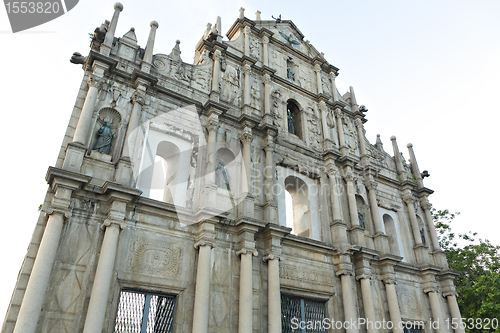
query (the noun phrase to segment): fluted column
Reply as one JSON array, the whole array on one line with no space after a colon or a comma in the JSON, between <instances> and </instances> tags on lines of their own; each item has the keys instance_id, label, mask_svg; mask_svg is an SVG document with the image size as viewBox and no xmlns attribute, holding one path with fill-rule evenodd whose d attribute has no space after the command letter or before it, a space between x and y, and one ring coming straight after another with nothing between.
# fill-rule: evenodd
<instances>
[{"instance_id":1,"label":"fluted column","mask_svg":"<svg viewBox=\"0 0 500 333\"><path fill-rule=\"evenodd\" d=\"M249 64L245 64L243 69L244 75L244 105L249 105L251 104L250 93L250 87L251 67Z\"/></svg>"},{"instance_id":2,"label":"fluted column","mask_svg":"<svg viewBox=\"0 0 500 333\"><path fill-rule=\"evenodd\" d=\"M155 39L156 31L159 26L158 22L154 21L153 20L150 24L150 28L151 27L148 39L147 44L141 66L141 70L149 74L152 63L153 51Z\"/></svg>"},{"instance_id":3,"label":"fluted column","mask_svg":"<svg viewBox=\"0 0 500 333\"><path fill-rule=\"evenodd\" d=\"M213 73L212 88L211 99L214 100L218 101L218 99L220 92L220 87L219 89L220 84L221 70L221 65L222 53L220 50L216 50L214 54L214 62Z\"/></svg>"},{"instance_id":4,"label":"fluted column","mask_svg":"<svg viewBox=\"0 0 500 333\"><path fill-rule=\"evenodd\" d=\"M358 138L360 153L361 161L362 165L366 166L367 165L366 154L366 147L364 134L363 129L363 124L361 119L357 118L356 120L355 118L355 125L357 130Z\"/></svg>"},{"instance_id":5,"label":"fluted column","mask_svg":"<svg viewBox=\"0 0 500 333\"><path fill-rule=\"evenodd\" d=\"M114 267L120 230L124 225L118 221L110 220L106 220L104 224L105 232L98 263L93 285L84 328L83 333L93 333L102 331L108 300L109 293Z\"/></svg>"},{"instance_id":6,"label":"fluted column","mask_svg":"<svg viewBox=\"0 0 500 333\"><path fill-rule=\"evenodd\" d=\"M109 56L110 52L111 51L117 24L120 12L123 10L123 6L121 3L117 2L114 6L115 10L111 21L103 43L102 42L100 53L106 56Z\"/></svg>"},{"instance_id":7,"label":"fluted column","mask_svg":"<svg viewBox=\"0 0 500 333\"><path fill-rule=\"evenodd\" d=\"M35 260L29 279L20 309L14 331L14 333L34 333L41 313L46 291L49 283L50 276L55 258L61 235L65 216L68 218L70 213L62 210L55 210L50 208L46 211L49 216L45 229Z\"/></svg>"},{"instance_id":8,"label":"fluted column","mask_svg":"<svg viewBox=\"0 0 500 333\"><path fill-rule=\"evenodd\" d=\"M87 140L89 136L90 128L92 122L92 118L97 99L98 93L98 89L103 82L102 78L98 77L92 74L87 81L89 87L84 103L73 138L73 142L80 144L84 146L87 144Z\"/></svg>"},{"instance_id":9,"label":"fluted column","mask_svg":"<svg viewBox=\"0 0 500 333\"><path fill-rule=\"evenodd\" d=\"M269 255L264 257L264 261L267 261L268 265L268 333L281 333L281 296L280 287L279 266L279 262L280 258L274 255Z\"/></svg>"},{"instance_id":10,"label":"fluted column","mask_svg":"<svg viewBox=\"0 0 500 333\"><path fill-rule=\"evenodd\" d=\"M323 93L322 89L321 72L321 68L320 64L315 64L314 66L314 70L316 74L317 88L317 93L319 94Z\"/></svg>"},{"instance_id":11,"label":"fluted column","mask_svg":"<svg viewBox=\"0 0 500 333\"><path fill-rule=\"evenodd\" d=\"M330 78L332 91L333 101L335 102L339 101L339 97L337 91L335 80L335 79L337 76L338 75L334 72L330 72L329 74Z\"/></svg>"},{"instance_id":12,"label":"fluted column","mask_svg":"<svg viewBox=\"0 0 500 333\"><path fill-rule=\"evenodd\" d=\"M384 282L387 296L388 305L389 309L390 319L393 324L393 330L392 328L393 333L403 333L403 330L401 326L401 317L395 285L397 283L394 279L390 278L383 281Z\"/></svg>"},{"instance_id":13,"label":"fluted column","mask_svg":"<svg viewBox=\"0 0 500 333\"><path fill-rule=\"evenodd\" d=\"M271 112L271 104L270 87L271 77L269 74L265 74L264 77L264 108L265 114L270 114Z\"/></svg>"},{"instance_id":14,"label":"fluted column","mask_svg":"<svg viewBox=\"0 0 500 333\"><path fill-rule=\"evenodd\" d=\"M454 292L444 293L443 292L443 296L447 298L448 305L450 312L451 317L453 321L451 322L454 323L458 323L457 328L454 329L455 333L465 333L465 331L463 327L461 327L461 320L462 318L458 304L456 299L457 293L453 291Z\"/></svg>"},{"instance_id":15,"label":"fluted column","mask_svg":"<svg viewBox=\"0 0 500 333\"><path fill-rule=\"evenodd\" d=\"M377 320L375 310L375 306L374 306L372 289L371 284L371 280L372 276L364 274L355 278L358 280L360 280L363 303L364 313L365 311L365 316L368 321L372 323L371 325L367 325L367 333L376 333L379 331L374 327Z\"/></svg>"},{"instance_id":16,"label":"fluted column","mask_svg":"<svg viewBox=\"0 0 500 333\"><path fill-rule=\"evenodd\" d=\"M195 247L199 252L197 268L195 295L193 317L193 328L192 332L201 333L207 333L208 329L210 289L210 279L211 257L211 250L214 244L204 241L195 243Z\"/></svg>"},{"instance_id":17,"label":"fluted column","mask_svg":"<svg viewBox=\"0 0 500 333\"><path fill-rule=\"evenodd\" d=\"M269 51L268 53L269 38L268 36L264 36L262 39L263 45L263 62L264 66L269 66Z\"/></svg>"},{"instance_id":18,"label":"fluted column","mask_svg":"<svg viewBox=\"0 0 500 333\"><path fill-rule=\"evenodd\" d=\"M430 301L432 320L438 324L435 324L436 329L435 329L437 333L444 333L446 332L444 320L440 302L439 299L439 290L434 287L424 289L424 293L427 293Z\"/></svg>"},{"instance_id":19,"label":"fluted column","mask_svg":"<svg viewBox=\"0 0 500 333\"><path fill-rule=\"evenodd\" d=\"M340 108L336 108L335 110L336 124L339 141L339 143L342 155L347 155L347 147L345 142L345 138L343 130L342 121L342 112Z\"/></svg>"}]
</instances>

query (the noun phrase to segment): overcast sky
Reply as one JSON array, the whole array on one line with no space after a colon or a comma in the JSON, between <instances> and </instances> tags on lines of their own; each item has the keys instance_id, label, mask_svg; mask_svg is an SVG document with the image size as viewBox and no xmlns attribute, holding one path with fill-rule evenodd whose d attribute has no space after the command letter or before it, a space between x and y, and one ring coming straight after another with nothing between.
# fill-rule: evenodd
<instances>
[{"instance_id":1,"label":"overcast sky","mask_svg":"<svg viewBox=\"0 0 500 333\"><path fill-rule=\"evenodd\" d=\"M336 84L343 95L353 85L358 103L368 107L366 130L367 137L373 144L379 132L386 151L393 155L389 136L396 135L400 149L408 160L407 143L412 142L420 169L429 171L431 177L425 179L425 185L436 192L429 198L435 208L461 211L454 227L457 232L474 231L500 245L498 202L499 178L496 174L500 160L495 142L498 138L500 78L500 1L395 1L238 1L168 1L123 1L124 9L119 19L116 36L121 36L134 26L141 46L145 47L151 19L159 22L154 53L169 54L177 39L181 40L182 59L186 62L193 62L194 47L204 32L208 22L215 23L217 15L222 17L222 30L226 32L238 16L240 7L245 7L245 17L255 19L255 12L260 9L263 20L281 14L283 19L292 20L305 36L332 64L341 70ZM6 128L0 133L3 150L2 167L3 185L2 198L3 224L0 239L2 270L0 289L0 319L4 316L28 245L38 217L37 207L43 202L47 186L44 178L48 167L54 165L71 114L83 73L82 68L69 62L72 52L79 52L85 55L89 52L89 33L112 15L114 0L81 0L75 8L60 18L25 32L12 34L5 10L0 9L1 75L0 83L2 120Z\"/></svg>"}]
</instances>

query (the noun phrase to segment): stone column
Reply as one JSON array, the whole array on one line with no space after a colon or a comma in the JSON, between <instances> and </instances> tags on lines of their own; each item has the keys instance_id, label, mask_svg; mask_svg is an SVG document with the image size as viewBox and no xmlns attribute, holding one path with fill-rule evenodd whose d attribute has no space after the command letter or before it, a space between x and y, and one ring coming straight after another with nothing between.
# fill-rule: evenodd
<instances>
[{"instance_id":1,"label":"stone column","mask_svg":"<svg viewBox=\"0 0 500 333\"><path fill-rule=\"evenodd\" d=\"M391 136L390 139L392 143L393 147L395 162L397 171L401 176L401 180L404 181L406 180L406 175L403 169L401 157L401 155L398 148L395 136Z\"/></svg>"},{"instance_id":2,"label":"stone column","mask_svg":"<svg viewBox=\"0 0 500 333\"><path fill-rule=\"evenodd\" d=\"M156 31L159 26L158 22L154 21L153 20L150 24L150 28L151 27L148 39L147 44L141 66L141 70L149 74L152 63L152 60L154 44L155 39Z\"/></svg>"},{"instance_id":3,"label":"stone column","mask_svg":"<svg viewBox=\"0 0 500 333\"><path fill-rule=\"evenodd\" d=\"M243 93L244 101L244 105L251 105L250 90L250 85L251 69L251 65L247 64L245 64L243 69L244 75L244 95Z\"/></svg>"},{"instance_id":4,"label":"stone column","mask_svg":"<svg viewBox=\"0 0 500 333\"><path fill-rule=\"evenodd\" d=\"M142 107L145 103L144 93L137 91L132 96L133 107L131 113L130 119L128 125L123 149L122 153L122 157L131 157L130 150L134 148L130 146L129 140L133 138L131 138L131 133L139 126L141 115Z\"/></svg>"},{"instance_id":5,"label":"stone column","mask_svg":"<svg viewBox=\"0 0 500 333\"><path fill-rule=\"evenodd\" d=\"M435 251L440 251L441 249L439 243L439 242L435 228L433 223L433 219L430 210L432 206L426 197L424 197L420 199L420 201L421 207L424 212L425 217L427 224L428 229L431 237L431 242L432 250Z\"/></svg>"},{"instance_id":6,"label":"stone column","mask_svg":"<svg viewBox=\"0 0 500 333\"><path fill-rule=\"evenodd\" d=\"M269 66L269 55L268 50L269 38L268 36L264 36L262 39L263 45L263 65L265 66Z\"/></svg>"},{"instance_id":7,"label":"stone column","mask_svg":"<svg viewBox=\"0 0 500 333\"><path fill-rule=\"evenodd\" d=\"M394 279L390 278L384 280L387 297L388 305L389 309L390 319L393 324L393 333L403 333L403 330L400 325L401 321L401 317L395 285L398 282Z\"/></svg>"},{"instance_id":8,"label":"stone column","mask_svg":"<svg viewBox=\"0 0 500 333\"><path fill-rule=\"evenodd\" d=\"M215 114L210 114L209 118L206 126L209 132L207 147L207 164L206 169L205 182L209 184L215 184L215 176L216 160L215 156L216 152L215 150L217 129L218 127L218 116Z\"/></svg>"},{"instance_id":9,"label":"stone column","mask_svg":"<svg viewBox=\"0 0 500 333\"><path fill-rule=\"evenodd\" d=\"M358 321L358 316L356 308L355 299L356 291L353 284L353 280L354 272L351 270L342 270L337 272L337 276L341 277L342 296L343 300L344 316L344 320L349 323ZM357 333L358 331L357 327L348 326L345 331L348 333Z\"/></svg>"},{"instance_id":10,"label":"stone column","mask_svg":"<svg viewBox=\"0 0 500 333\"><path fill-rule=\"evenodd\" d=\"M267 135L267 144L264 149L266 157L266 166L264 174L265 178L265 188L266 190L265 194L266 202L269 203L273 201L273 195L272 191L273 179L272 175L273 167L273 159L274 143L272 135Z\"/></svg>"},{"instance_id":11,"label":"stone column","mask_svg":"<svg viewBox=\"0 0 500 333\"><path fill-rule=\"evenodd\" d=\"M48 208L47 213L49 216L41 242L34 263L19 312L17 321L14 329L14 333L34 333L41 312L53 265L56 256L65 217L69 217L70 213L63 210Z\"/></svg>"},{"instance_id":12,"label":"stone column","mask_svg":"<svg viewBox=\"0 0 500 333\"><path fill-rule=\"evenodd\" d=\"M107 32L105 36L105 38L101 46L101 51L100 49L101 54L106 55L104 56L109 56L110 52L111 51L117 24L120 12L123 10L123 6L121 3L117 2L114 6L115 10Z\"/></svg>"},{"instance_id":13,"label":"stone column","mask_svg":"<svg viewBox=\"0 0 500 333\"><path fill-rule=\"evenodd\" d=\"M420 232L420 228L416 217L416 213L414 205L414 200L411 194L407 188L403 196L403 201L406 203L408 210L410 221L415 242L415 246L414 248L416 257L419 264L429 263L429 256L427 247L423 244Z\"/></svg>"},{"instance_id":14,"label":"stone column","mask_svg":"<svg viewBox=\"0 0 500 333\"><path fill-rule=\"evenodd\" d=\"M341 212L340 195L340 184L337 183L338 169L333 161L329 161L328 168L328 174L330 185L331 191L332 213L333 220L330 225L331 225L332 239L335 245L347 244L347 226L343 220Z\"/></svg>"},{"instance_id":15,"label":"stone column","mask_svg":"<svg viewBox=\"0 0 500 333\"><path fill-rule=\"evenodd\" d=\"M330 72L330 78L332 90L333 101L335 102L339 101L339 97L337 91L335 80L335 79L337 75L335 72Z\"/></svg>"},{"instance_id":16,"label":"stone column","mask_svg":"<svg viewBox=\"0 0 500 333\"><path fill-rule=\"evenodd\" d=\"M438 333L445 333L449 332L445 329L445 324L443 318L440 301L439 300L439 290L434 287L430 287L432 288L428 288L424 289L424 293L427 293L429 298L430 302L432 317L433 321L438 323L436 331Z\"/></svg>"},{"instance_id":17,"label":"stone column","mask_svg":"<svg viewBox=\"0 0 500 333\"><path fill-rule=\"evenodd\" d=\"M327 124L327 107L325 101L320 101L319 106L320 111L321 115L322 128L325 141L326 140L330 140L331 142L330 131Z\"/></svg>"},{"instance_id":18,"label":"stone column","mask_svg":"<svg viewBox=\"0 0 500 333\"><path fill-rule=\"evenodd\" d=\"M195 244L195 248L199 250L196 281L195 298L193 316L193 328L192 332L203 333L208 333L209 306L210 286L211 250L214 244L202 241Z\"/></svg>"},{"instance_id":19,"label":"stone column","mask_svg":"<svg viewBox=\"0 0 500 333\"><path fill-rule=\"evenodd\" d=\"M222 53L220 50L216 50L214 54L214 61L213 74L212 87L212 91L210 96L212 100L219 101L219 97L220 91L219 89L221 73L221 65Z\"/></svg>"},{"instance_id":20,"label":"stone column","mask_svg":"<svg viewBox=\"0 0 500 333\"><path fill-rule=\"evenodd\" d=\"M462 317L458 305L456 298L457 293L455 292L450 292L448 293L443 293L443 296L447 298L449 308L450 312L451 318L454 319L453 324L455 321L458 325L458 326L455 330L454 328L455 333L465 333L465 329L460 326Z\"/></svg>"},{"instance_id":21,"label":"stone column","mask_svg":"<svg viewBox=\"0 0 500 333\"><path fill-rule=\"evenodd\" d=\"M73 142L84 146L87 144L87 140L89 136L90 128L92 122L92 118L97 99L98 93L98 89L103 82L102 78L98 77L92 74L87 81L89 88L83 105L75 132L73 138Z\"/></svg>"},{"instance_id":22,"label":"stone column","mask_svg":"<svg viewBox=\"0 0 500 333\"><path fill-rule=\"evenodd\" d=\"M385 253L389 253L390 249L387 236L384 233L382 227L382 223L379 212L377 202L376 189L378 185L370 176L366 181L366 187L368 190L368 198L369 203L375 230L375 236L374 238L376 249Z\"/></svg>"},{"instance_id":23,"label":"stone column","mask_svg":"<svg viewBox=\"0 0 500 333\"><path fill-rule=\"evenodd\" d=\"M360 225L358 216L358 212L355 195L356 192L354 187L354 183L355 177L351 167L346 167L344 177L346 181L347 185L347 191L349 208L351 223L351 236L352 240L355 245L365 246L364 230Z\"/></svg>"},{"instance_id":24,"label":"stone column","mask_svg":"<svg viewBox=\"0 0 500 333\"><path fill-rule=\"evenodd\" d=\"M367 165L366 154L366 150L365 139L363 129L363 124L361 119L357 118L356 120L355 118L355 125L357 129L358 138L359 144L360 156L361 160L361 164L365 166Z\"/></svg>"},{"instance_id":25,"label":"stone column","mask_svg":"<svg viewBox=\"0 0 500 333\"><path fill-rule=\"evenodd\" d=\"M279 265L279 257L272 255L264 257L264 261L268 261L268 333L281 333L281 295L280 288Z\"/></svg>"},{"instance_id":26,"label":"stone column","mask_svg":"<svg viewBox=\"0 0 500 333\"><path fill-rule=\"evenodd\" d=\"M321 72L321 68L320 64L315 64L314 66L314 70L316 74L317 86L317 93L319 94L323 93L322 89Z\"/></svg>"},{"instance_id":27,"label":"stone column","mask_svg":"<svg viewBox=\"0 0 500 333\"><path fill-rule=\"evenodd\" d=\"M265 114L270 114L271 112L271 104L270 87L271 77L269 74L265 74L264 77L264 108Z\"/></svg>"},{"instance_id":28,"label":"stone column","mask_svg":"<svg viewBox=\"0 0 500 333\"><path fill-rule=\"evenodd\" d=\"M244 56L250 56L250 40L251 28L248 26L246 26L243 31L244 35Z\"/></svg>"},{"instance_id":29,"label":"stone column","mask_svg":"<svg viewBox=\"0 0 500 333\"><path fill-rule=\"evenodd\" d=\"M367 325L367 333L377 333L378 331L374 326L377 320L373 298L371 283L371 276L364 274L355 278L360 281L361 285L361 289L364 308L365 316L368 321L373 323L373 325Z\"/></svg>"},{"instance_id":30,"label":"stone column","mask_svg":"<svg viewBox=\"0 0 500 333\"><path fill-rule=\"evenodd\" d=\"M114 267L120 230L125 226L119 221L107 219L104 223L105 232L98 263L93 285L84 328L83 333L88 333L101 332L103 328L109 293Z\"/></svg>"},{"instance_id":31,"label":"stone column","mask_svg":"<svg viewBox=\"0 0 500 333\"><path fill-rule=\"evenodd\" d=\"M246 184L247 193L251 193L251 176L252 172L251 159L251 143L253 139L252 132L249 127L245 127L244 132L240 139L243 144L243 152L244 171L242 175L243 183ZM242 187L245 189L245 186ZM245 190L242 191L245 192Z\"/></svg>"},{"instance_id":32,"label":"stone column","mask_svg":"<svg viewBox=\"0 0 500 333\"><path fill-rule=\"evenodd\" d=\"M252 282L252 259L253 253L245 251L240 251L238 254L241 256L240 279L239 308L239 320L238 333L252 333L252 305L253 301L252 288L253 287Z\"/></svg>"},{"instance_id":33,"label":"stone column","mask_svg":"<svg viewBox=\"0 0 500 333\"><path fill-rule=\"evenodd\" d=\"M411 164L412 171L417 181L417 185L419 189L424 187L422 178L415 156L413 149L413 144L409 143L408 142L407 147L409 151Z\"/></svg>"},{"instance_id":34,"label":"stone column","mask_svg":"<svg viewBox=\"0 0 500 333\"><path fill-rule=\"evenodd\" d=\"M347 147L345 142L345 138L343 130L342 121L342 112L340 108L336 108L335 111L337 130L338 135L339 139L339 144L342 155L345 156L347 155Z\"/></svg>"}]
</instances>

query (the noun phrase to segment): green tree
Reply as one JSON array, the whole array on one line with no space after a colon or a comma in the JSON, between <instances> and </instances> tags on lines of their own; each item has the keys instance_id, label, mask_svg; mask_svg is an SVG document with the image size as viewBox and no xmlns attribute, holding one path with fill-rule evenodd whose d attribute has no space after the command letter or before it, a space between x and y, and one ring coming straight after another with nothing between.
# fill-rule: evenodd
<instances>
[{"instance_id":1,"label":"green tree","mask_svg":"<svg viewBox=\"0 0 500 333\"><path fill-rule=\"evenodd\" d=\"M458 301L462 316L467 322L468 318L476 319L481 318L483 323L487 322L487 318L500 321L500 246L491 244L490 240L477 238L477 232L470 232L463 234L453 232L451 224L459 212L452 213L447 210L437 210L433 209L432 213L441 248L445 251L450 269L457 270L461 274L455 280L455 285L459 294ZM487 330L481 329L470 329L466 327L466 332L500 332L500 328Z\"/></svg>"}]
</instances>

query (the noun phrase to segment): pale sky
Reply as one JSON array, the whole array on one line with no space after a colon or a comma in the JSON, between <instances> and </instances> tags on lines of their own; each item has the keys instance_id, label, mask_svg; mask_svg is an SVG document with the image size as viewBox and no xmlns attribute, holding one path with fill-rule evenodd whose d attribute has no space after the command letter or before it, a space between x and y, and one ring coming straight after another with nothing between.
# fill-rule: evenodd
<instances>
[{"instance_id":1,"label":"pale sky","mask_svg":"<svg viewBox=\"0 0 500 333\"><path fill-rule=\"evenodd\" d=\"M151 19L159 22L154 53L170 53L177 39L181 40L182 59L192 63L195 46L205 30L208 22L215 23L216 17L221 16L223 33L227 32L238 16L240 7L245 7L245 17L255 20L255 11L260 10L265 21L281 14L283 19L292 20L305 36L332 64L340 69L337 86L342 95L353 85L359 105L368 107L366 134L371 143L375 143L376 135L380 133L386 151L393 155L389 136L396 135L400 149L408 160L407 142L413 143L420 170L428 170L431 176L425 179L425 185L436 192L429 198L435 208L461 211L453 227L456 232L474 231L500 245L500 219L497 214L500 180L496 173L500 160L494 144L498 136L500 105L500 2L496 0L486 1L399 1L275 1L124 1L116 36L121 36L134 26L141 46L145 46ZM0 318L4 317L24 257L38 217L37 207L43 202L47 186L44 178L48 167L54 165L71 114L83 73L81 66L71 64L69 60L73 52L89 53L89 34L106 19L112 18L114 0L82 0L74 9L53 21L24 32L12 34L5 10L0 9L1 74L2 120L7 128L0 134L4 153L1 173L5 179L2 197L3 227L0 237L2 272L0 287Z\"/></svg>"}]
</instances>

